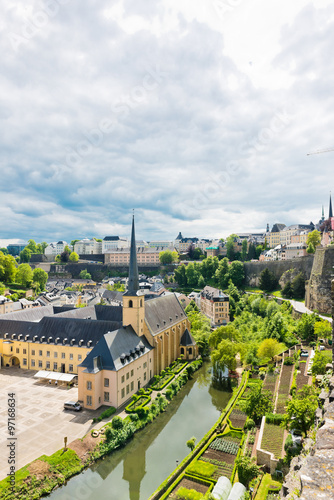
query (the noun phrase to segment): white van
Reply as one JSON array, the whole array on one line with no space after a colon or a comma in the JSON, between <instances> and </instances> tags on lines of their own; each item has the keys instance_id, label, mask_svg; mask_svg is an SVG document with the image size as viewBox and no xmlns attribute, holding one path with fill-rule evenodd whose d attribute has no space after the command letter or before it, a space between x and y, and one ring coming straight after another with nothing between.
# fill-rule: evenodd
<instances>
[{"instance_id":1,"label":"white van","mask_svg":"<svg viewBox=\"0 0 334 500\"><path fill-rule=\"evenodd\" d=\"M69 410L80 411L82 407L81 406L78 402L69 401L64 403L64 410Z\"/></svg>"}]
</instances>

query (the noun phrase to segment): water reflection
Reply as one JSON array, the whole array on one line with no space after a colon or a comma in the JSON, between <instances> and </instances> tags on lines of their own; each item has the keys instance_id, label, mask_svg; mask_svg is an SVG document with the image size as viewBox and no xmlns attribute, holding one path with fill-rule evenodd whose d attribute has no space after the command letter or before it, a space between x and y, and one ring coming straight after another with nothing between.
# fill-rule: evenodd
<instances>
[{"instance_id":1,"label":"water reflection","mask_svg":"<svg viewBox=\"0 0 334 500\"><path fill-rule=\"evenodd\" d=\"M231 393L219 390L211 384L211 366L207 361L202 367L171 402L167 411L159 416L154 422L138 433L128 445L95 464L78 476L70 480L65 486L51 494L48 498L54 500L105 500L146 500L158 486L174 469L177 461L181 461L189 452L185 442L193 435L199 440L215 422L230 399Z\"/></svg>"}]
</instances>

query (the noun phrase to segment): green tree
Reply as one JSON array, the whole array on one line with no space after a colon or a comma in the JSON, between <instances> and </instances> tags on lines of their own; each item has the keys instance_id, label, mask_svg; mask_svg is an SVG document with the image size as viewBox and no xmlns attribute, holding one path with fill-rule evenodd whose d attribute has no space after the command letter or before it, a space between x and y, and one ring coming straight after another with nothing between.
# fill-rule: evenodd
<instances>
[{"instance_id":1,"label":"green tree","mask_svg":"<svg viewBox=\"0 0 334 500\"><path fill-rule=\"evenodd\" d=\"M250 481L258 476L260 472L260 467L255 464L255 458L250 458L243 455L239 455L241 456L235 460L235 464L237 468L239 482L240 481L248 490Z\"/></svg>"},{"instance_id":2,"label":"green tree","mask_svg":"<svg viewBox=\"0 0 334 500\"><path fill-rule=\"evenodd\" d=\"M234 261L236 258L236 253L234 247L235 239L238 238L236 234L231 234L228 238L227 236L226 243L227 257L229 261Z\"/></svg>"},{"instance_id":3,"label":"green tree","mask_svg":"<svg viewBox=\"0 0 334 500\"><path fill-rule=\"evenodd\" d=\"M249 245L247 257L247 260L252 260L257 258L257 255L255 245L252 243L249 244Z\"/></svg>"},{"instance_id":4,"label":"green tree","mask_svg":"<svg viewBox=\"0 0 334 500\"><path fill-rule=\"evenodd\" d=\"M260 274L260 288L266 292L269 292L274 291L278 284L278 281L275 275L267 268L265 268Z\"/></svg>"},{"instance_id":5,"label":"green tree","mask_svg":"<svg viewBox=\"0 0 334 500\"><path fill-rule=\"evenodd\" d=\"M177 282L180 287L185 286L187 286L186 267L184 264L182 264L175 269L174 274L175 281Z\"/></svg>"},{"instance_id":6,"label":"green tree","mask_svg":"<svg viewBox=\"0 0 334 500\"><path fill-rule=\"evenodd\" d=\"M197 286L200 275L200 273L196 264L194 263L189 263L185 270L188 285L192 287L193 287Z\"/></svg>"},{"instance_id":7,"label":"green tree","mask_svg":"<svg viewBox=\"0 0 334 500\"><path fill-rule=\"evenodd\" d=\"M1 251L0 254L0 280L6 283L14 282L17 269L16 266L16 261L14 257L10 255L4 255Z\"/></svg>"},{"instance_id":8,"label":"green tree","mask_svg":"<svg viewBox=\"0 0 334 500\"><path fill-rule=\"evenodd\" d=\"M229 278L229 266L228 259L229 258L225 257L219 263L218 267L215 272L215 276L218 282L219 287L223 289L224 289L228 286Z\"/></svg>"},{"instance_id":9,"label":"green tree","mask_svg":"<svg viewBox=\"0 0 334 500\"><path fill-rule=\"evenodd\" d=\"M242 242L241 258L243 262L244 261L247 260L248 244L247 240L245 238Z\"/></svg>"},{"instance_id":10,"label":"green tree","mask_svg":"<svg viewBox=\"0 0 334 500\"><path fill-rule=\"evenodd\" d=\"M209 345L215 349L216 349L222 340L228 340L233 342L237 342L241 341L241 336L239 332L232 323L227 325L218 327L211 334L209 340Z\"/></svg>"},{"instance_id":11,"label":"green tree","mask_svg":"<svg viewBox=\"0 0 334 500\"><path fill-rule=\"evenodd\" d=\"M70 253L69 257L69 261L74 263L78 262L79 258L79 255L75 252L74 251Z\"/></svg>"},{"instance_id":12,"label":"green tree","mask_svg":"<svg viewBox=\"0 0 334 500\"><path fill-rule=\"evenodd\" d=\"M0 247L0 252L1 252L5 255L9 254L8 253L8 249L6 247L2 247L1 249Z\"/></svg>"},{"instance_id":13,"label":"green tree","mask_svg":"<svg viewBox=\"0 0 334 500\"><path fill-rule=\"evenodd\" d=\"M206 281L210 280L211 279L215 276L216 271L218 268L221 261L219 263L218 257L214 257L210 256L203 260L201 266L201 273ZM227 259L226 260L228 263Z\"/></svg>"},{"instance_id":14,"label":"green tree","mask_svg":"<svg viewBox=\"0 0 334 500\"><path fill-rule=\"evenodd\" d=\"M79 275L80 279L84 279L88 280L91 279L91 274L87 272L87 269L83 270L82 270Z\"/></svg>"},{"instance_id":15,"label":"green tree","mask_svg":"<svg viewBox=\"0 0 334 500\"><path fill-rule=\"evenodd\" d=\"M300 338L304 340L309 340L307 341L313 340L314 336L314 326L316 321L316 317L315 314L310 315L305 313L298 322L297 325L297 333Z\"/></svg>"},{"instance_id":16,"label":"green tree","mask_svg":"<svg viewBox=\"0 0 334 500\"><path fill-rule=\"evenodd\" d=\"M213 350L211 354L211 359L213 363L215 369L225 370L226 367L229 370L235 370L237 365L236 356L239 351L239 345L227 339L223 339L218 345L216 349Z\"/></svg>"},{"instance_id":17,"label":"green tree","mask_svg":"<svg viewBox=\"0 0 334 500\"><path fill-rule=\"evenodd\" d=\"M69 261L69 257L70 253L68 251L64 250L60 255L60 260L61 262L66 263Z\"/></svg>"},{"instance_id":18,"label":"green tree","mask_svg":"<svg viewBox=\"0 0 334 500\"><path fill-rule=\"evenodd\" d=\"M174 262L177 262L178 258L178 256L177 252L169 250L166 250L159 253L159 257L160 263L164 265L171 264Z\"/></svg>"},{"instance_id":19,"label":"green tree","mask_svg":"<svg viewBox=\"0 0 334 500\"><path fill-rule=\"evenodd\" d=\"M196 438L194 437L190 438L186 443L187 446L192 452L195 447Z\"/></svg>"},{"instance_id":20,"label":"green tree","mask_svg":"<svg viewBox=\"0 0 334 500\"><path fill-rule=\"evenodd\" d=\"M77 239L75 239L71 241L70 244L73 249L75 244L75 243L81 240Z\"/></svg>"},{"instance_id":21,"label":"green tree","mask_svg":"<svg viewBox=\"0 0 334 500\"><path fill-rule=\"evenodd\" d=\"M25 247L20 253L20 262L22 263L26 263L30 262L32 252L31 251L29 248Z\"/></svg>"},{"instance_id":22,"label":"green tree","mask_svg":"<svg viewBox=\"0 0 334 500\"><path fill-rule=\"evenodd\" d=\"M32 254L34 254L38 253L37 249L37 245L35 241L33 239L29 239L28 241L28 245L24 248L26 248L30 250Z\"/></svg>"},{"instance_id":23,"label":"green tree","mask_svg":"<svg viewBox=\"0 0 334 500\"><path fill-rule=\"evenodd\" d=\"M302 431L306 435L308 431L314 423L316 410L318 406L318 400L316 391L310 385L308 389L304 388L298 391L294 397L288 402L282 425L286 428L292 430L296 429Z\"/></svg>"},{"instance_id":24,"label":"green tree","mask_svg":"<svg viewBox=\"0 0 334 500\"><path fill-rule=\"evenodd\" d=\"M291 281L287 281L283 288L282 293L283 296L289 299L292 299L294 295L293 287L292 286Z\"/></svg>"},{"instance_id":25,"label":"green tree","mask_svg":"<svg viewBox=\"0 0 334 500\"><path fill-rule=\"evenodd\" d=\"M268 339L264 339L259 346L257 354L259 358L265 359L268 358L272 360L278 355L286 349L286 345L279 343L276 339L270 338Z\"/></svg>"},{"instance_id":26,"label":"green tree","mask_svg":"<svg viewBox=\"0 0 334 500\"><path fill-rule=\"evenodd\" d=\"M305 296L305 277L302 271L293 279L292 284L293 297L297 299L303 299Z\"/></svg>"},{"instance_id":27,"label":"green tree","mask_svg":"<svg viewBox=\"0 0 334 500\"><path fill-rule=\"evenodd\" d=\"M310 253L315 253L315 250L318 245L320 245L321 241L321 234L318 230L314 230L308 234L306 242L307 246L307 252Z\"/></svg>"},{"instance_id":28,"label":"green tree","mask_svg":"<svg viewBox=\"0 0 334 500\"><path fill-rule=\"evenodd\" d=\"M322 375L326 373L326 366L329 361L327 357L323 352L317 351L314 356L313 361L312 368L311 366L312 375Z\"/></svg>"},{"instance_id":29,"label":"green tree","mask_svg":"<svg viewBox=\"0 0 334 500\"><path fill-rule=\"evenodd\" d=\"M43 291L47 282L48 278L48 273L43 270L44 269L39 268L35 268L33 272L33 282L38 284L41 291Z\"/></svg>"},{"instance_id":30,"label":"green tree","mask_svg":"<svg viewBox=\"0 0 334 500\"><path fill-rule=\"evenodd\" d=\"M240 404L243 410L251 419L258 423L264 415L273 411L272 393L269 391L262 391L261 387L260 385L256 385L249 391L244 401L241 400Z\"/></svg>"},{"instance_id":31,"label":"green tree","mask_svg":"<svg viewBox=\"0 0 334 500\"><path fill-rule=\"evenodd\" d=\"M230 264L228 274L229 274L229 278L233 283L236 287L240 288L242 285L244 281L245 275L244 268L244 264L239 261L235 261Z\"/></svg>"},{"instance_id":32,"label":"green tree","mask_svg":"<svg viewBox=\"0 0 334 500\"><path fill-rule=\"evenodd\" d=\"M185 310L186 314L190 313L196 311L194 312L199 312L199 309L194 300L190 300L192 301L186 306Z\"/></svg>"},{"instance_id":33,"label":"green tree","mask_svg":"<svg viewBox=\"0 0 334 500\"><path fill-rule=\"evenodd\" d=\"M332 333L332 327L329 321L324 320L315 322L314 327L314 334L318 339L329 338L331 337Z\"/></svg>"},{"instance_id":34,"label":"green tree","mask_svg":"<svg viewBox=\"0 0 334 500\"><path fill-rule=\"evenodd\" d=\"M26 287L30 286L33 280L33 272L29 264L25 263L21 264L20 264L17 270L16 277L16 282Z\"/></svg>"}]
</instances>

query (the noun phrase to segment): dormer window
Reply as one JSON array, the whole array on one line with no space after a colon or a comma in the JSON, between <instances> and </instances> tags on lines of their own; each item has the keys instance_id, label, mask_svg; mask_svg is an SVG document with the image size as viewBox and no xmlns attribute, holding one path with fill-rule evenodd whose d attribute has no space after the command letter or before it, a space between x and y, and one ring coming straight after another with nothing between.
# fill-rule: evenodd
<instances>
[{"instance_id":1,"label":"dormer window","mask_svg":"<svg viewBox=\"0 0 334 500\"><path fill-rule=\"evenodd\" d=\"M52 340L52 336L48 337L48 342L49 344Z\"/></svg>"},{"instance_id":2,"label":"dormer window","mask_svg":"<svg viewBox=\"0 0 334 500\"><path fill-rule=\"evenodd\" d=\"M25 341L27 341L30 337L29 333L28 335L25 336Z\"/></svg>"},{"instance_id":3,"label":"dormer window","mask_svg":"<svg viewBox=\"0 0 334 500\"><path fill-rule=\"evenodd\" d=\"M8 335L10 334L6 333L4 334L4 338L8 338Z\"/></svg>"},{"instance_id":4,"label":"dormer window","mask_svg":"<svg viewBox=\"0 0 334 500\"><path fill-rule=\"evenodd\" d=\"M16 337L16 333L13 333L12 335L12 339L15 339Z\"/></svg>"},{"instance_id":5,"label":"dormer window","mask_svg":"<svg viewBox=\"0 0 334 500\"><path fill-rule=\"evenodd\" d=\"M55 340L55 344L57 344L60 339L60 337L57 337Z\"/></svg>"},{"instance_id":6,"label":"dormer window","mask_svg":"<svg viewBox=\"0 0 334 500\"><path fill-rule=\"evenodd\" d=\"M18 340L21 340L23 336L24 335L20 334L18 336Z\"/></svg>"},{"instance_id":7,"label":"dormer window","mask_svg":"<svg viewBox=\"0 0 334 500\"><path fill-rule=\"evenodd\" d=\"M40 342L44 342L46 337L44 336L42 336L40 340L42 341Z\"/></svg>"},{"instance_id":8,"label":"dormer window","mask_svg":"<svg viewBox=\"0 0 334 500\"><path fill-rule=\"evenodd\" d=\"M63 341L63 345L64 345L68 342L68 338L64 338Z\"/></svg>"},{"instance_id":9,"label":"dormer window","mask_svg":"<svg viewBox=\"0 0 334 500\"><path fill-rule=\"evenodd\" d=\"M33 337L33 342L37 341L38 337L39 336L35 335Z\"/></svg>"}]
</instances>

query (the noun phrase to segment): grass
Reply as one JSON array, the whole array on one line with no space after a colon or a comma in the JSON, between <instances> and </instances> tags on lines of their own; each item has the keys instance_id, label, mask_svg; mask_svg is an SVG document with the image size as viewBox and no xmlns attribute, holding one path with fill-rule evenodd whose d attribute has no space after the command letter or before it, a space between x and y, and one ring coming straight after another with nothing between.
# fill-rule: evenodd
<instances>
[{"instance_id":1,"label":"grass","mask_svg":"<svg viewBox=\"0 0 334 500\"><path fill-rule=\"evenodd\" d=\"M209 478L212 477L218 467L213 464L205 461L198 460L190 465L187 469L187 472Z\"/></svg>"},{"instance_id":2,"label":"grass","mask_svg":"<svg viewBox=\"0 0 334 500\"><path fill-rule=\"evenodd\" d=\"M273 454L277 459L281 457L282 453L283 442L284 436L284 429L281 427L276 425L270 424L265 423L262 441L261 446L262 449L267 451Z\"/></svg>"},{"instance_id":3,"label":"grass","mask_svg":"<svg viewBox=\"0 0 334 500\"><path fill-rule=\"evenodd\" d=\"M270 489L279 488L281 488L281 483L277 481L273 480L270 474L265 474L258 489L254 500L266 500L268 493Z\"/></svg>"}]
</instances>

